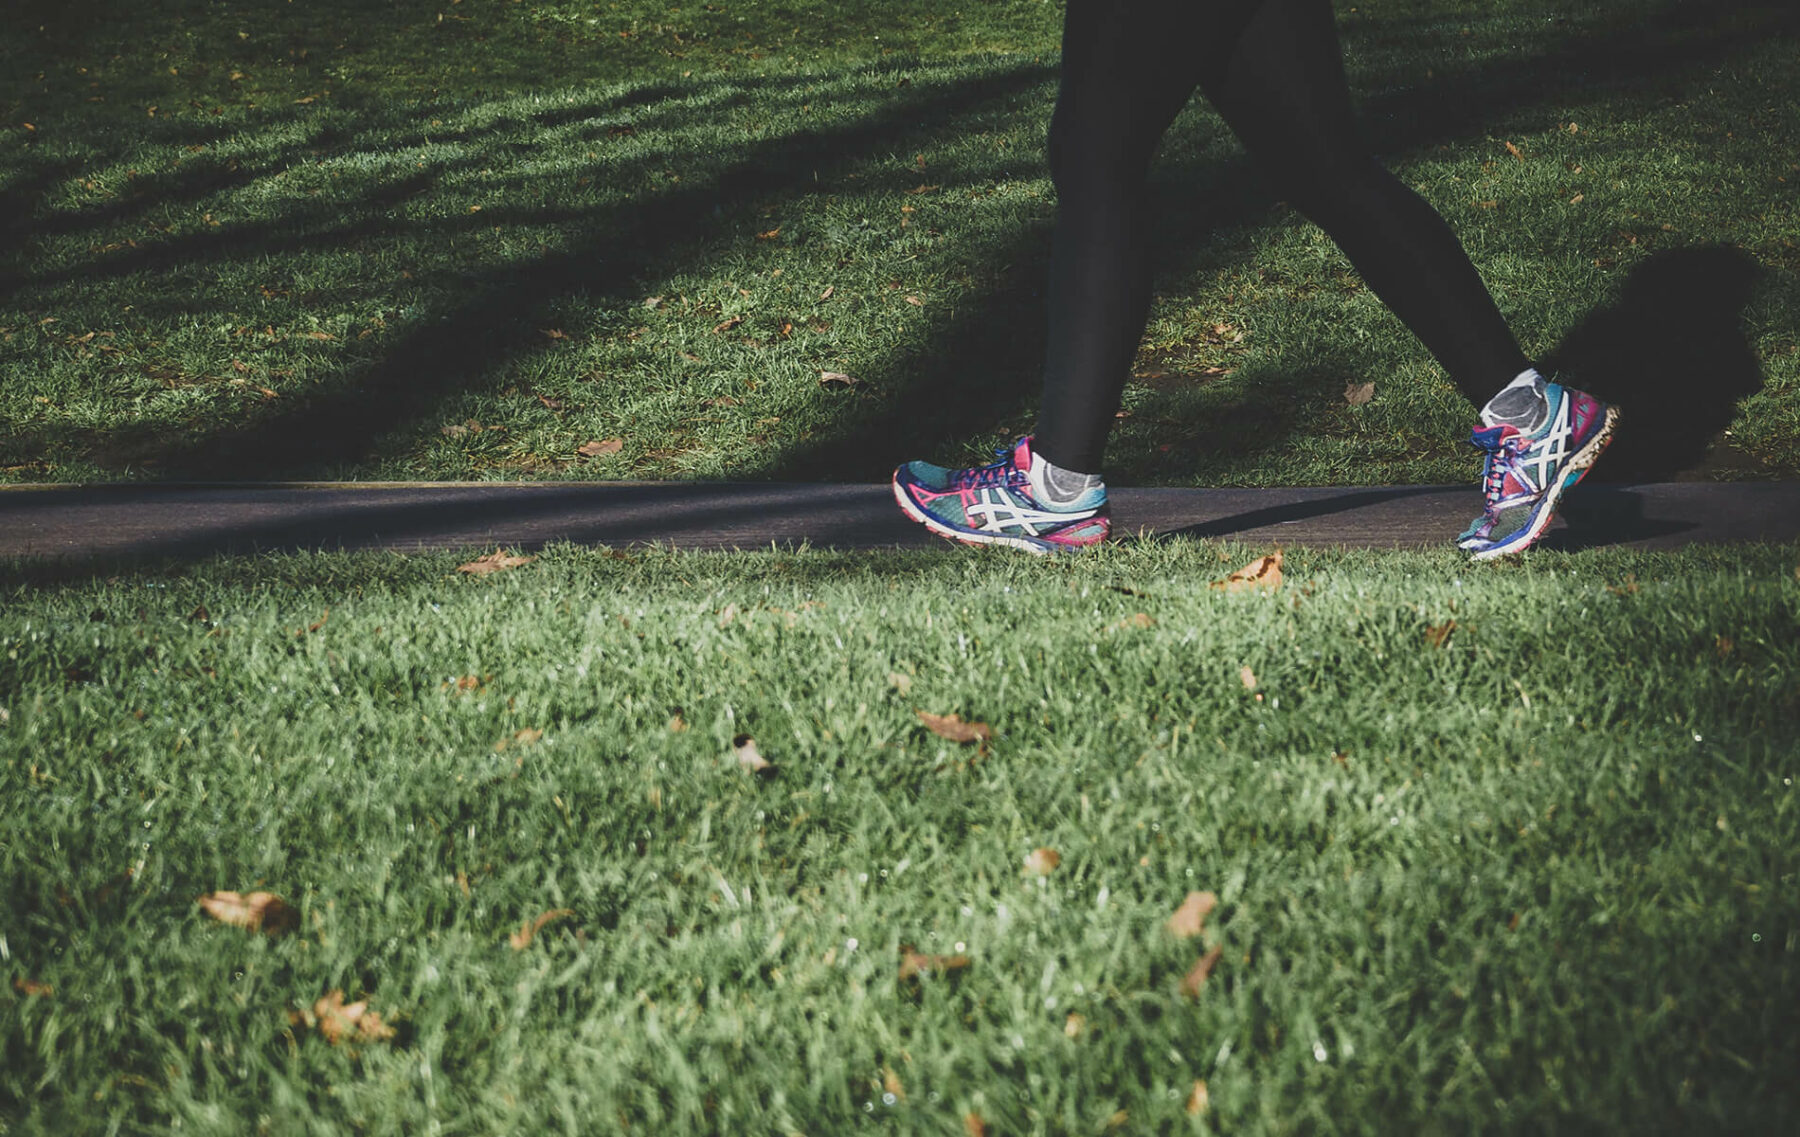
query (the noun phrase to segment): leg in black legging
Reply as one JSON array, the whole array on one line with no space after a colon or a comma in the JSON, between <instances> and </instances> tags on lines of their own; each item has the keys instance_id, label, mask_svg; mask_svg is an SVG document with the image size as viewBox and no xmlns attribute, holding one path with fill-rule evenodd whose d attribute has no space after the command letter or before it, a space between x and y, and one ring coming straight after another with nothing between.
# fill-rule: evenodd
<instances>
[{"instance_id":1,"label":"leg in black legging","mask_svg":"<svg viewBox=\"0 0 1800 1137\"><path fill-rule=\"evenodd\" d=\"M1430 207L1373 161L1357 139L1329 0L1070 0L1065 26L1063 76L1050 136L1050 165L1060 199L1049 290L1049 351L1035 449L1060 467L1099 472L1104 445L1147 314L1150 297L1144 186L1149 162L1163 131L1199 84L1285 197L1332 236L1373 289L1426 344L1465 393L1477 404L1527 366L1523 356L1454 235Z\"/></svg>"},{"instance_id":2,"label":"leg in black legging","mask_svg":"<svg viewBox=\"0 0 1800 1137\"><path fill-rule=\"evenodd\" d=\"M1224 70L1204 75L1202 88L1282 197L1326 231L1377 295L1424 343L1463 393L1478 406L1530 365L1456 237L1433 208L1375 161L1357 137L1330 0L1264 0L1235 44Z\"/></svg>"}]
</instances>

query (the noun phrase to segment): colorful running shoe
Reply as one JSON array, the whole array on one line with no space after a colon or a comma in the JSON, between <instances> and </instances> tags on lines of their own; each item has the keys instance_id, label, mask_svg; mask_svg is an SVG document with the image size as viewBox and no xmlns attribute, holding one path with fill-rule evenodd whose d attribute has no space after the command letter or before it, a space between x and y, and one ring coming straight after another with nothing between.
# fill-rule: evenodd
<instances>
[{"instance_id":1,"label":"colorful running shoe","mask_svg":"<svg viewBox=\"0 0 1800 1137\"><path fill-rule=\"evenodd\" d=\"M919 461L905 463L895 471L892 482L895 499L906 514L940 536L965 543L1007 545L1039 554L1049 554L1096 544L1105 539L1111 529L1104 485L1089 489L1067 506L1044 503L1033 490L1031 472L1036 462L1041 480L1043 459L1032 452L1029 435L1008 448L995 451L1001 460L988 466L954 470Z\"/></svg>"},{"instance_id":2,"label":"colorful running shoe","mask_svg":"<svg viewBox=\"0 0 1800 1137\"><path fill-rule=\"evenodd\" d=\"M1487 452L1483 483L1485 512L1457 539L1460 547L1470 552L1475 560L1486 560L1522 551L1534 544L1551 521L1562 494L1581 480L1608 445L1619 417L1619 410L1585 393L1548 382L1543 388L1550 407L1545 423L1529 435L1509 423L1476 429L1471 434L1471 444Z\"/></svg>"}]
</instances>

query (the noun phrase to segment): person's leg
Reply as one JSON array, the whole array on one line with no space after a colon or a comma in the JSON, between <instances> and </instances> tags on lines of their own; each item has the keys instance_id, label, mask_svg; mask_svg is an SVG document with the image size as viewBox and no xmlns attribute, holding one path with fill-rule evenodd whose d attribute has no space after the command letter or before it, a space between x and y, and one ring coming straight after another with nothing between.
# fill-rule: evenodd
<instances>
[{"instance_id":1,"label":"person's leg","mask_svg":"<svg viewBox=\"0 0 1800 1137\"><path fill-rule=\"evenodd\" d=\"M1484 512L1457 541L1481 560L1529 548L1546 528L1563 493L1585 476L1610 439L1619 412L1592 397L1547 381L1530 366L1460 244L1435 210L1376 163L1357 139L1330 0L1264 0L1235 44L1228 63L1203 79L1206 93L1285 198L1328 232L1377 295L1416 333L1482 415L1472 441L1488 454L1484 476Z\"/></svg>"},{"instance_id":2,"label":"person's leg","mask_svg":"<svg viewBox=\"0 0 1800 1137\"><path fill-rule=\"evenodd\" d=\"M1264 0L1238 39L1225 66L1205 75L1204 91L1281 195L1331 236L1369 286L1425 344L1459 388L1478 408L1531 366L1455 236L1433 208L1376 162L1360 140L1354 119L1330 0Z\"/></svg>"},{"instance_id":3,"label":"person's leg","mask_svg":"<svg viewBox=\"0 0 1800 1137\"><path fill-rule=\"evenodd\" d=\"M1048 139L1048 158L1058 202L1048 287L1048 336L1043 396L1034 437L1035 451L1062 469L1098 474L1102 453L1147 316L1151 297L1147 172L1163 133L1189 99L1205 68L1222 66L1233 30L1256 0L1069 0L1065 18L1061 81Z\"/></svg>"}]
</instances>

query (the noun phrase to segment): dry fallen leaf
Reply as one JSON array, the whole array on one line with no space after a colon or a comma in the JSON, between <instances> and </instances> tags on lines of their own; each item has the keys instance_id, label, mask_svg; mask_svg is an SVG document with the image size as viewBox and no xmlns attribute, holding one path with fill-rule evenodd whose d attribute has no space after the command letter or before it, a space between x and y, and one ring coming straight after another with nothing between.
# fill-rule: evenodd
<instances>
[{"instance_id":1,"label":"dry fallen leaf","mask_svg":"<svg viewBox=\"0 0 1800 1137\"><path fill-rule=\"evenodd\" d=\"M500 571L509 570L535 561L536 556L518 556L509 554L503 550L497 550L458 567L458 571L474 575L485 575Z\"/></svg>"},{"instance_id":2,"label":"dry fallen leaf","mask_svg":"<svg viewBox=\"0 0 1800 1137\"><path fill-rule=\"evenodd\" d=\"M759 753L753 737L747 734L740 734L734 738L732 743L734 755L742 767L748 771L760 775L770 775L775 771L776 767Z\"/></svg>"},{"instance_id":3,"label":"dry fallen leaf","mask_svg":"<svg viewBox=\"0 0 1800 1137\"><path fill-rule=\"evenodd\" d=\"M965 1132L965 1137L986 1137L986 1126L979 1114L972 1111L964 1115L963 1121Z\"/></svg>"},{"instance_id":4,"label":"dry fallen leaf","mask_svg":"<svg viewBox=\"0 0 1800 1137\"><path fill-rule=\"evenodd\" d=\"M992 738L991 728L984 722L964 722L957 713L939 716L919 709L916 714L932 733L951 741L965 744L978 741L984 743Z\"/></svg>"},{"instance_id":5,"label":"dry fallen leaf","mask_svg":"<svg viewBox=\"0 0 1800 1137\"><path fill-rule=\"evenodd\" d=\"M573 916L573 911L568 909L547 910L535 918L522 924L520 930L509 935L509 942L514 951L523 950L531 943L536 934L548 924L556 920Z\"/></svg>"},{"instance_id":6,"label":"dry fallen leaf","mask_svg":"<svg viewBox=\"0 0 1800 1137\"><path fill-rule=\"evenodd\" d=\"M1180 985L1181 995L1196 999L1222 954L1222 947L1216 946L1199 958L1183 978Z\"/></svg>"},{"instance_id":7,"label":"dry fallen leaf","mask_svg":"<svg viewBox=\"0 0 1800 1137\"><path fill-rule=\"evenodd\" d=\"M909 295L905 297L906 302L915 306L924 307L924 301L916 295Z\"/></svg>"},{"instance_id":8,"label":"dry fallen leaf","mask_svg":"<svg viewBox=\"0 0 1800 1137\"><path fill-rule=\"evenodd\" d=\"M1209 1106L1209 1092L1205 1081L1196 1079L1186 1103L1185 1110L1188 1115L1193 1116L1205 1113Z\"/></svg>"},{"instance_id":9,"label":"dry fallen leaf","mask_svg":"<svg viewBox=\"0 0 1800 1137\"><path fill-rule=\"evenodd\" d=\"M591 458L614 455L622 451L623 445L623 439L614 437L602 440L594 440L583 444L576 449L579 456Z\"/></svg>"},{"instance_id":10,"label":"dry fallen leaf","mask_svg":"<svg viewBox=\"0 0 1800 1137\"><path fill-rule=\"evenodd\" d=\"M835 291L835 285L827 287L822 293L819 298L820 301L829 300L833 295Z\"/></svg>"},{"instance_id":11,"label":"dry fallen leaf","mask_svg":"<svg viewBox=\"0 0 1800 1137\"><path fill-rule=\"evenodd\" d=\"M821 371L819 379L819 386L829 389L848 389L860 385L860 380L848 374L834 371Z\"/></svg>"},{"instance_id":12,"label":"dry fallen leaf","mask_svg":"<svg viewBox=\"0 0 1800 1137\"><path fill-rule=\"evenodd\" d=\"M1520 148L1510 141L1505 141L1504 145L1507 151L1518 161L1523 162L1524 156Z\"/></svg>"},{"instance_id":13,"label":"dry fallen leaf","mask_svg":"<svg viewBox=\"0 0 1800 1137\"><path fill-rule=\"evenodd\" d=\"M1115 1131L1125 1126L1129 1119L1129 1111L1125 1109L1119 1109L1109 1116L1104 1125L1105 1131Z\"/></svg>"},{"instance_id":14,"label":"dry fallen leaf","mask_svg":"<svg viewBox=\"0 0 1800 1137\"><path fill-rule=\"evenodd\" d=\"M1278 547L1273 553L1259 558L1221 580L1211 582L1210 588L1231 592L1255 590L1273 591L1281 587L1283 554Z\"/></svg>"},{"instance_id":15,"label":"dry fallen leaf","mask_svg":"<svg viewBox=\"0 0 1800 1137\"><path fill-rule=\"evenodd\" d=\"M911 676L900 672L890 672L887 677L889 685L902 697L909 696L914 681Z\"/></svg>"},{"instance_id":16,"label":"dry fallen leaf","mask_svg":"<svg viewBox=\"0 0 1800 1137\"><path fill-rule=\"evenodd\" d=\"M898 976L901 981L915 978L922 974L935 974L968 968L971 959L966 955L932 955L919 953L908 947L903 947Z\"/></svg>"},{"instance_id":17,"label":"dry fallen leaf","mask_svg":"<svg viewBox=\"0 0 1800 1137\"><path fill-rule=\"evenodd\" d=\"M1376 385L1372 382L1360 384L1347 384L1343 394L1347 403L1354 406L1364 405L1372 401Z\"/></svg>"},{"instance_id":18,"label":"dry fallen leaf","mask_svg":"<svg viewBox=\"0 0 1800 1137\"><path fill-rule=\"evenodd\" d=\"M1239 676L1242 684L1246 690L1254 690L1257 685L1257 679L1252 669L1248 666L1245 666L1240 669Z\"/></svg>"},{"instance_id":19,"label":"dry fallen leaf","mask_svg":"<svg viewBox=\"0 0 1800 1137\"><path fill-rule=\"evenodd\" d=\"M525 728L508 737L502 738L494 747L495 752L502 752L513 746L524 747L532 745L540 739L544 733L541 729Z\"/></svg>"},{"instance_id":20,"label":"dry fallen leaf","mask_svg":"<svg viewBox=\"0 0 1800 1137\"><path fill-rule=\"evenodd\" d=\"M211 917L229 925L276 935L291 931L299 924L298 913L275 894L264 891L253 892L246 895L231 891L217 891L197 898L197 903Z\"/></svg>"},{"instance_id":21,"label":"dry fallen leaf","mask_svg":"<svg viewBox=\"0 0 1800 1137\"><path fill-rule=\"evenodd\" d=\"M668 724L668 730L672 733L677 733L684 732L689 729L688 725L680 712L675 712L670 718Z\"/></svg>"},{"instance_id":22,"label":"dry fallen leaf","mask_svg":"<svg viewBox=\"0 0 1800 1137\"><path fill-rule=\"evenodd\" d=\"M1188 893L1183 903L1167 921L1166 926L1171 933L1180 938L1191 938L1202 934L1205 919L1217 906L1217 896L1212 891L1196 891Z\"/></svg>"},{"instance_id":23,"label":"dry fallen leaf","mask_svg":"<svg viewBox=\"0 0 1800 1137\"><path fill-rule=\"evenodd\" d=\"M743 323L744 319L743 315L736 315L728 318L719 323L713 330L716 335L732 329Z\"/></svg>"},{"instance_id":24,"label":"dry fallen leaf","mask_svg":"<svg viewBox=\"0 0 1800 1137\"><path fill-rule=\"evenodd\" d=\"M897 1101L904 1102L906 1098L904 1087L896 1072L890 1067L883 1067L883 1088L885 1093L893 1095Z\"/></svg>"},{"instance_id":25,"label":"dry fallen leaf","mask_svg":"<svg viewBox=\"0 0 1800 1137\"><path fill-rule=\"evenodd\" d=\"M1440 625L1428 626L1423 634L1428 645L1433 648L1440 648L1448 639L1456 627L1456 622L1452 619Z\"/></svg>"},{"instance_id":26,"label":"dry fallen leaf","mask_svg":"<svg viewBox=\"0 0 1800 1137\"><path fill-rule=\"evenodd\" d=\"M370 1042L392 1039L395 1034L394 1028L385 1023L377 1012L369 1010L366 1000L346 1005L343 1001L342 989L334 989L314 1003L310 1011L297 1017L307 1025L315 1027L333 1046L347 1040Z\"/></svg>"},{"instance_id":27,"label":"dry fallen leaf","mask_svg":"<svg viewBox=\"0 0 1800 1137\"><path fill-rule=\"evenodd\" d=\"M50 984L27 979L22 977L15 977L13 985L15 990L28 997L51 997L54 993L54 987Z\"/></svg>"},{"instance_id":28,"label":"dry fallen leaf","mask_svg":"<svg viewBox=\"0 0 1800 1137\"><path fill-rule=\"evenodd\" d=\"M1082 1034L1085 1028L1085 1018L1078 1013L1070 1012L1066 1018L1063 1030L1065 1036L1071 1039L1078 1039Z\"/></svg>"},{"instance_id":29,"label":"dry fallen leaf","mask_svg":"<svg viewBox=\"0 0 1800 1137\"><path fill-rule=\"evenodd\" d=\"M1028 875L1046 876L1057 868L1061 860L1060 853L1054 849L1046 847L1039 847L1028 854L1024 860L1024 869Z\"/></svg>"},{"instance_id":30,"label":"dry fallen leaf","mask_svg":"<svg viewBox=\"0 0 1800 1137\"><path fill-rule=\"evenodd\" d=\"M1123 630L1133 628L1142 629L1147 629L1153 626L1155 622L1153 618L1142 612L1138 612L1122 620L1112 627Z\"/></svg>"}]
</instances>

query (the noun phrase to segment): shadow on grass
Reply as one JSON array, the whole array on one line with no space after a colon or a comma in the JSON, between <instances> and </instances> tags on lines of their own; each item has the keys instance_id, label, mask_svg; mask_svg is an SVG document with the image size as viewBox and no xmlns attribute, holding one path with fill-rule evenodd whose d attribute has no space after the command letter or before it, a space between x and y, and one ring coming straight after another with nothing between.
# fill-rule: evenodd
<instances>
[{"instance_id":1,"label":"shadow on grass","mask_svg":"<svg viewBox=\"0 0 1800 1137\"><path fill-rule=\"evenodd\" d=\"M407 224L449 238L493 226L579 220L587 230L576 250L470 273L460 290L466 298L419 321L373 363L353 369L303 403L272 408L253 421L203 436L137 439L130 450L168 476L254 478L315 474L366 458L380 440L536 349L538 314L573 295L613 302L700 262L737 222L728 212L774 196L812 193L816 171L839 172L874 155L908 149L1054 77L1054 67L1030 65L913 89L836 128L794 133L745 147L717 175L602 211L525 208ZM1000 285L961 310L929 342L874 363L881 397L844 414L827 436L787 447L739 474L760 479L853 480L884 477L897 458L933 453L1024 419L1035 400L1042 359L1041 279L1048 254L1048 225L1027 222L981 253L1015 266ZM1597 85L1630 91L1650 83L1660 89L1791 27L1792 18L1754 5L1674 3L1652 15L1579 36L1546 53L1486 61L1410 87L1396 75L1375 78L1385 94L1366 101L1363 115L1378 151L1389 154L1483 131L1497 118L1591 94ZM1622 347L1639 330L1666 318L1683 287L1658 261L1642 287L1628 286L1616 307L1596 314L1556 355L1600 394L1631 405L1647 441L1609 460L1609 473L1656 472L1647 456L1684 453L1680 445L1657 448L1650 438L1685 439L1717 413L1689 413L1672 393L1674 369L1643 366ZM1158 217L1171 219L1163 270L1189 273L1227 254L1229 234L1263 224L1274 205L1235 146L1222 162L1212 154L1159 171L1152 183ZM358 250L357 241L378 234L392 210L427 187L423 179L404 179L354 207L351 221L306 228L327 216L299 206L301 216L191 237L52 274L190 271L221 256L254 258L293 248ZM609 114L648 113L656 96L694 98L697 88L662 85L568 108L546 107L531 118L564 129ZM1294 414L1272 413L1236 423L1195 423L1198 444L1217 437L1244 452L1282 447L1297 427ZM1722 286L1699 302L1719 330L1742 308ZM746 99L745 85L794 87L815 77L712 81L726 99ZM1722 411L1761 380L1752 361L1735 369ZM1717 285L1741 267L1700 252L1695 263ZM186 189L168 183L161 188L190 200L223 184L215 169ZM1206 462L1197 445L1194 459L1158 467L1164 478L1197 475ZM8 197L25 206L50 184L40 177ZM345 135L327 123L309 146L341 145ZM24 274L8 283L26 289L49 278ZM48 432L27 444L46 448L60 441ZM74 215L98 225L110 214Z\"/></svg>"},{"instance_id":2,"label":"shadow on grass","mask_svg":"<svg viewBox=\"0 0 1800 1137\"><path fill-rule=\"evenodd\" d=\"M1739 401L1763 388L1762 368L1741 324L1762 268L1743 251L1727 247L1702 247L1659 253L1634 268L1614 298L1594 311L1545 357L1544 364L1578 387L1620 407L1623 416L1615 439L1593 476L1611 482L1662 480L1700 464L1712 440L1732 422Z\"/></svg>"}]
</instances>

